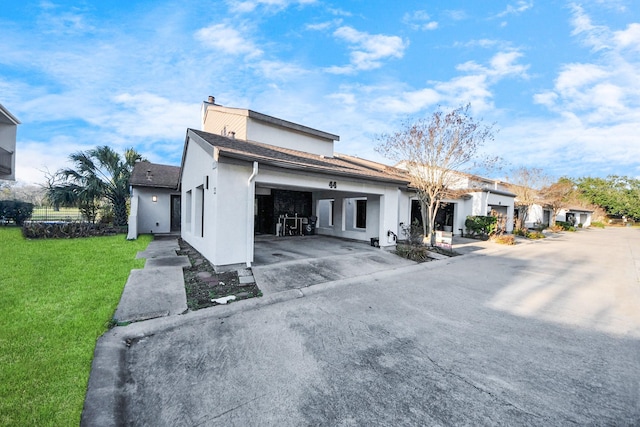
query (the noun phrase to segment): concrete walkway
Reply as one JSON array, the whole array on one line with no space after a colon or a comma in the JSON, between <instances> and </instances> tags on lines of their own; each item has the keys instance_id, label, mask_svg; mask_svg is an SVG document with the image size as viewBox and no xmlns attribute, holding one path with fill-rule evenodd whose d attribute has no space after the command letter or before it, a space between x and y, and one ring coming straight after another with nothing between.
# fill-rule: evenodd
<instances>
[{"instance_id":1,"label":"concrete walkway","mask_svg":"<svg viewBox=\"0 0 640 427\"><path fill-rule=\"evenodd\" d=\"M144 269L138 269L132 270L126 283L114 317L117 322L132 322L173 315L183 314L187 309L187 305L183 274L183 267L191 266L187 256L178 256L176 251L180 249L176 238L170 239L161 239L150 242L146 250L138 253L136 258L147 258Z\"/></svg>"}]
</instances>

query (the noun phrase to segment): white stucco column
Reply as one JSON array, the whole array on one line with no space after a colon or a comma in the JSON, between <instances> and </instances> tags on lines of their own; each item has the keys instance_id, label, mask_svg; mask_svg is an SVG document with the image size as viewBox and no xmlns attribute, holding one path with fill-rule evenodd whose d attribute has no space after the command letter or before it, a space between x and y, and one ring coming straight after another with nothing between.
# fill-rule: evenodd
<instances>
[{"instance_id":1,"label":"white stucco column","mask_svg":"<svg viewBox=\"0 0 640 427\"><path fill-rule=\"evenodd\" d=\"M131 197L130 202L130 214L128 220L128 229L127 240L133 240L137 239L138 234L137 229L138 203L138 196L136 195Z\"/></svg>"}]
</instances>

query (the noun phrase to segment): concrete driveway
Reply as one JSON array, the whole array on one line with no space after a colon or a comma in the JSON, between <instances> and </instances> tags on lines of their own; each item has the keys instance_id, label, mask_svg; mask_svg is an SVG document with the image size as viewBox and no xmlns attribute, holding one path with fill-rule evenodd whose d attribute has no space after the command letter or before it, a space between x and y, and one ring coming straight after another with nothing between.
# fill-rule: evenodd
<instances>
[{"instance_id":1,"label":"concrete driveway","mask_svg":"<svg viewBox=\"0 0 640 427\"><path fill-rule=\"evenodd\" d=\"M363 276L386 270L392 270L417 263L413 262L381 249L373 247L366 243L318 235L285 237L265 236L256 237L254 251L253 275L264 295L268 295L290 289L297 289L341 279Z\"/></svg>"},{"instance_id":2,"label":"concrete driveway","mask_svg":"<svg viewBox=\"0 0 640 427\"><path fill-rule=\"evenodd\" d=\"M226 426L274 425L281 426L320 425L334 426L471 425L636 425L640 424L640 232L636 229L605 229L567 233L558 238L507 247L492 246L465 256L371 274L365 279L345 279L170 318L156 319L110 330L98 343L83 419L83 425Z\"/></svg>"}]
</instances>

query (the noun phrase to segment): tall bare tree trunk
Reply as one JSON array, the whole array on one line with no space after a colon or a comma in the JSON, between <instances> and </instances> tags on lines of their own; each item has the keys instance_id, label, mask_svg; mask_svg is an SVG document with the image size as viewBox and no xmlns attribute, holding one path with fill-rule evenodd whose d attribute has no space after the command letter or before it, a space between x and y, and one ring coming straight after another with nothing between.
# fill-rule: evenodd
<instances>
[{"instance_id":1,"label":"tall bare tree trunk","mask_svg":"<svg viewBox=\"0 0 640 427\"><path fill-rule=\"evenodd\" d=\"M430 246L435 246L435 218L437 211L438 206L438 202L431 201L428 206L429 226L429 236Z\"/></svg>"},{"instance_id":2,"label":"tall bare tree trunk","mask_svg":"<svg viewBox=\"0 0 640 427\"><path fill-rule=\"evenodd\" d=\"M424 200L420 199L421 211L421 215L423 230L423 236L424 236L423 240L423 244L424 242L428 236L428 218L427 206Z\"/></svg>"}]
</instances>

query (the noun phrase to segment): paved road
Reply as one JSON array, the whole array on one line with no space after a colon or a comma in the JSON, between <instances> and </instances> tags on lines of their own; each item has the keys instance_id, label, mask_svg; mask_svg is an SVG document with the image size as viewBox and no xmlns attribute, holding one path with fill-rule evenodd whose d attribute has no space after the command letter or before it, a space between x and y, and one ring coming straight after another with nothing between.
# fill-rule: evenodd
<instances>
[{"instance_id":1,"label":"paved road","mask_svg":"<svg viewBox=\"0 0 640 427\"><path fill-rule=\"evenodd\" d=\"M585 230L538 242L475 252L466 256L374 274L365 281L356 278L283 293L282 302L270 304L254 301L173 318L158 319L115 329L103 339L102 346L124 348L123 340L130 338L117 368L125 372L124 383L114 383L120 394L111 400L119 405L113 422L122 425L186 426L315 425L339 426L466 425L640 425L640 231L631 229Z\"/></svg>"}]
</instances>

